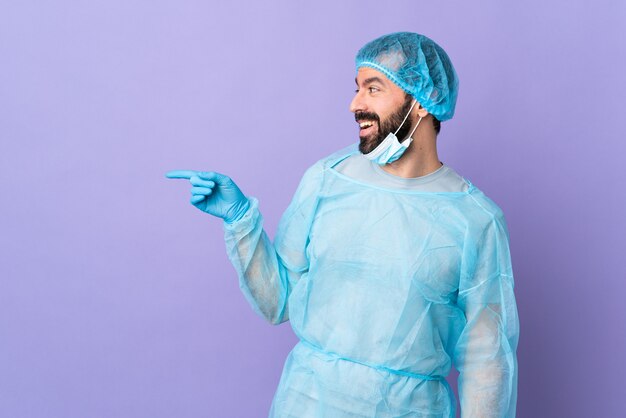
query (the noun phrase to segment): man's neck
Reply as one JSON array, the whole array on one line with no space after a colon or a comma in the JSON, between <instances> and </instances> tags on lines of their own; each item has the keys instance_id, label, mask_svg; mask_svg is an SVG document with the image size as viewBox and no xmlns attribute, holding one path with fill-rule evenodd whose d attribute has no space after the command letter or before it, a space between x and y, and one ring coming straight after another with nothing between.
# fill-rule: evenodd
<instances>
[{"instance_id":1,"label":"man's neck","mask_svg":"<svg viewBox=\"0 0 626 418\"><path fill-rule=\"evenodd\" d=\"M391 174L399 177L408 178L422 177L431 173L443 166L438 157L436 145L436 136L434 132L425 132L415 133L413 141L403 155L397 160L391 163L381 166L382 169Z\"/></svg>"}]
</instances>

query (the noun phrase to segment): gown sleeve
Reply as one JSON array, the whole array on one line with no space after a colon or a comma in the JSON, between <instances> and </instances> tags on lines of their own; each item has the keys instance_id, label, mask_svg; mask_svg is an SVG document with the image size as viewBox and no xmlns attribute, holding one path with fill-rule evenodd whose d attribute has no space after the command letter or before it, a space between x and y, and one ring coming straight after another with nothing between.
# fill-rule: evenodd
<instances>
[{"instance_id":1,"label":"gown sleeve","mask_svg":"<svg viewBox=\"0 0 626 418\"><path fill-rule=\"evenodd\" d=\"M257 199L250 197L250 207L241 219L231 224L224 223L225 239L227 254L238 275L240 288L255 312L273 324L279 324L288 320L288 299L292 288L308 270L308 259L305 253L308 240L308 233L316 199L316 193L321 182L321 171L318 165L314 165L305 173L291 202L281 219L274 244L271 242L263 228L263 219L258 207Z\"/></svg>"},{"instance_id":2,"label":"gown sleeve","mask_svg":"<svg viewBox=\"0 0 626 418\"><path fill-rule=\"evenodd\" d=\"M465 312L466 323L455 348L454 356L455 364L459 372L458 385L462 418L515 418L517 391L517 363L516 352L519 334L519 322L513 289L514 285L509 248L508 231L501 211L498 213L484 230L473 252L475 259L472 273L461 278L459 290L458 305Z\"/></svg>"}]
</instances>

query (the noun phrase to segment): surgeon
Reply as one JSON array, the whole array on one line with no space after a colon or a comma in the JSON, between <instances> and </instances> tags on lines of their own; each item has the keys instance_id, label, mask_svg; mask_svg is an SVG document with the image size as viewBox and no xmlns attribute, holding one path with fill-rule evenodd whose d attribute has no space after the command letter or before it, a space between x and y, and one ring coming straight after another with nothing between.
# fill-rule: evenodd
<instances>
[{"instance_id":1,"label":"surgeon","mask_svg":"<svg viewBox=\"0 0 626 418\"><path fill-rule=\"evenodd\" d=\"M200 210L223 219L227 252L238 274L241 290L256 312L275 325L288 320L300 340L288 356L269 414L273 418L422 417L455 417L456 399L445 379L454 364L457 369L462 418L514 417L516 411L518 322L507 227L501 209L480 190L439 159L435 142L443 121L453 118L458 89L458 77L446 52L432 40L420 34L403 32L385 35L366 44L356 55L356 92L350 106L359 129L359 142L317 162L306 171L290 204L283 215L273 244L265 233L256 198L244 195L231 178L217 172L173 171L166 176L191 181L191 203Z\"/></svg>"}]
</instances>

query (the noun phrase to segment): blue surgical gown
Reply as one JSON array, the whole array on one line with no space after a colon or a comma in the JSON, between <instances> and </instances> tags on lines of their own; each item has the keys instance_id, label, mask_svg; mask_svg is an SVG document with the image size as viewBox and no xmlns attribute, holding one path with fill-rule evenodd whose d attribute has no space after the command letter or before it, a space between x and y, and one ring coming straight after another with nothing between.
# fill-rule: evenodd
<instances>
[{"instance_id":1,"label":"blue surgical gown","mask_svg":"<svg viewBox=\"0 0 626 418\"><path fill-rule=\"evenodd\" d=\"M341 151L317 162L307 170L279 225L274 244L266 237L256 199L240 221L224 225L227 252L238 274L241 289L254 310L275 325L288 320L300 341L288 355L269 415L274 418L421 417L455 417L455 397L445 379L453 364L459 372L458 385L462 418L515 417L517 370L516 350L519 330L507 230L501 209L470 182L465 192L423 192L383 188L362 182L337 172L333 167L353 152Z\"/></svg>"}]
</instances>

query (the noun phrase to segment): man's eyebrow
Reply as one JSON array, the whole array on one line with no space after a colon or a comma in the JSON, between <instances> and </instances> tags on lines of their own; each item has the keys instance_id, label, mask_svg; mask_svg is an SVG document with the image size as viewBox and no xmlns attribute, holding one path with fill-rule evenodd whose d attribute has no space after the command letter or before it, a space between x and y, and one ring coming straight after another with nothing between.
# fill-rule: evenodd
<instances>
[{"instance_id":1,"label":"man's eyebrow","mask_svg":"<svg viewBox=\"0 0 626 418\"><path fill-rule=\"evenodd\" d=\"M377 82L384 86L385 85L384 81L380 78L375 76L376 77L371 77L364 80L363 82L363 86L365 86L375 82ZM356 78L355 77L355 82L358 86L358 82Z\"/></svg>"}]
</instances>

